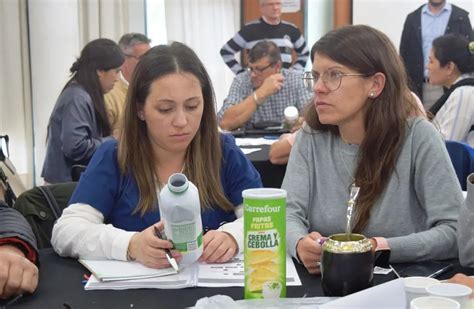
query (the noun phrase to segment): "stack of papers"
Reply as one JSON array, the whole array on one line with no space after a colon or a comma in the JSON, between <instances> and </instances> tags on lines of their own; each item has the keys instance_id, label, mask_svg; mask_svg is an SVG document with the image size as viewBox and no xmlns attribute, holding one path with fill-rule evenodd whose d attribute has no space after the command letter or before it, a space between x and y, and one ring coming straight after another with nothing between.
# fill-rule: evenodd
<instances>
[{"instance_id":1,"label":"stack of papers","mask_svg":"<svg viewBox=\"0 0 474 309\"><path fill-rule=\"evenodd\" d=\"M81 260L79 261L93 273L85 286L85 290L117 290L143 288L174 289L197 286L200 287L244 287L244 270L243 255L240 255L229 262L220 264L195 263L186 267L180 266L180 272L178 273L171 268L163 269L154 269L146 267L136 262L126 262L110 260L104 261L99 261ZM287 286L297 286L302 284L291 259L288 255L286 259L287 279Z\"/></svg>"}]
</instances>

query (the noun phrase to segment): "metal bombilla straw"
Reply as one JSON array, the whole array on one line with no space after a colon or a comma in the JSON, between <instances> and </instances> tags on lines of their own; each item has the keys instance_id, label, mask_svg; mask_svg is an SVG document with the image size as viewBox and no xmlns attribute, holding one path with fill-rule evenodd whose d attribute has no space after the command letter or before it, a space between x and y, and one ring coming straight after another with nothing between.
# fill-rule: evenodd
<instances>
[{"instance_id":1,"label":"metal bombilla straw","mask_svg":"<svg viewBox=\"0 0 474 309\"><path fill-rule=\"evenodd\" d=\"M348 201L348 205L346 217L347 219L346 231L347 239L349 242L351 238L352 228L352 217L355 203L359 193L360 189L360 187L356 187L354 183L353 183L351 187L350 193L350 197Z\"/></svg>"}]
</instances>

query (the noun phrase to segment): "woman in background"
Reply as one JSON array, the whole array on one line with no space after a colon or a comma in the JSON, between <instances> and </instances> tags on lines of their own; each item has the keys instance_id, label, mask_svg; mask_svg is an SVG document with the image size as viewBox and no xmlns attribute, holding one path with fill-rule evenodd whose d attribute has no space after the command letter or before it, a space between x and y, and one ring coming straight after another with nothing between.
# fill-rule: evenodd
<instances>
[{"instance_id":1,"label":"woman in background","mask_svg":"<svg viewBox=\"0 0 474 309\"><path fill-rule=\"evenodd\" d=\"M172 247L171 241L158 239L154 234L154 227L163 229L156 195L174 173L183 172L198 188L200 197L202 225L204 229L202 262L226 262L243 249L243 225L241 220L234 222L239 215L238 208L242 203L242 190L262 186L259 174L235 143L232 136L219 134L215 112L215 98L210 79L202 63L193 51L183 44L176 42L168 46L157 46L148 51L138 63L130 85L125 109L123 127L119 141L114 140L103 143L94 156L81 178L68 206L54 226L51 244L60 255L84 258L127 260L136 260L147 266L157 268L170 267L163 249ZM179 251L172 251L175 258L181 259Z\"/></svg>"},{"instance_id":2,"label":"woman in background","mask_svg":"<svg viewBox=\"0 0 474 309\"><path fill-rule=\"evenodd\" d=\"M107 117L104 100L104 94L110 91L119 77L120 67L124 61L122 53L116 43L108 39L97 39L88 43L83 49L80 56L74 63L70 69L72 76L63 89L56 103L49 121L48 130L47 151L41 175L47 183L58 183L71 181L71 167L76 164L87 165L98 146L103 142L104 138L111 134L111 128Z\"/></svg>"},{"instance_id":3,"label":"woman in background","mask_svg":"<svg viewBox=\"0 0 474 309\"><path fill-rule=\"evenodd\" d=\"M474 42L469 42L465 37L453 34L449 34L436 38L433 42L427 66L429 73L430 83L443 86L449 90L433 105L430 111L434 116L433 122L439 127L445 139L467 143L474 147L474 133L472 129L474 121Z\"/></svg>"},{"instance_id":4,"label":"woman in background","mask_svg":"<svg viewBox=\"0 0 474 309\"><path fill-rule=\"evenodd\" d=\"M316 240L346 231L346 213L350 190L353 185L360 188L354 212L352 231L369 237L375 249L391 249L391 262L411 262L451 258L457 256L456 233L458 212L463 200L461 190L444 144L439 133L424 117L411 117L422 113L408 88L405 69L393 45L385 34L368 26L346 26L330 32L317 41L310 52L313 63L312 72L306 75L305 83L313 89L314 101L305 118L307 124L297 136L289 160L282 188L287 190L287 246L292 256L299 259L311 273L318 273L322 242Z\"/></svg>"}]
</instances>

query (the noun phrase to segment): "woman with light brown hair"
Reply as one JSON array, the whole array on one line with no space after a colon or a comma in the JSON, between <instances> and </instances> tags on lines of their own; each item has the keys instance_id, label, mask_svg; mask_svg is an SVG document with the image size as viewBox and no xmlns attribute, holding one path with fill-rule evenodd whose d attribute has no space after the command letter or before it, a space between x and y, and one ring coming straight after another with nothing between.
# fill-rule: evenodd
<instances>
[{"instance_id":1,"label":"woman with light brown hair","mask_svg":"<svg viewBox=\"0 0 474 309\"><path fill-rule=\"evenodd\" d=\"M352 230L370 237L374 248L391 248L391 262L411 262L423 260L451 258L457 256L456 233L458 211L463 200L461 190L440 134L424 117L411 117L421 112L407 86L407 79L404 67L393 45L386 35L368 26L348 26L330 32L321 38L312 48L311 57L313 61L312 71L305 74L304 81L314 94L313 104L305 118L307 125L297 137L291 153L282 187L288 191L287 206L287 246L291 254L300 260L311 273L318 273L321 250L321 241L316 241L333 234L345 232L347 203L351 185L361 188L356 202Z\"/></svg>"},{"instance_id":2,"label":"woman with light brown hair","mask_svg":"<svg viewBox=\"0 0 474 309\"><path fill-rule=\"evenodd\" d=\"M53 246L60 255L66 256L127 260L136 260L150 267L170 267L163 249L172 247L171 242L159 239L154 235L154 227L163 228L156 196L172 174L182 172L199 189L202 223L204 229L202 262L226 262L242 249L243 235L241 222L234 222L237 208L242 202L242 190L262 186L260 176L250 162L236 145L232 136L219 134L215 113L215 99L210 79L202 63L191 49L180 43L176 42L168 46L157 46L148 51L137 65L130 84L124 116L123 127L119 141L108 142L98 149L80 180L67 208L54 227L52 241ZM182 257L178 251L171 251L178 260Z\"/></svg>"}]
</instances>

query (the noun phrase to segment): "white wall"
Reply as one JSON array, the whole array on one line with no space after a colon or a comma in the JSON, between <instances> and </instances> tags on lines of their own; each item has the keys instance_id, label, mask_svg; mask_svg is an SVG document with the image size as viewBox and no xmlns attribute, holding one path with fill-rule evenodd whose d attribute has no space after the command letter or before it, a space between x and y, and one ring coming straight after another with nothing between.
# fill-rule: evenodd
<instances>
[{"instance_id":1,"label":"white wall","mask_svg":"<svg viewBox=\"0 0 474 309\"><path fill-rule=\"evenodd\" d=\"M52 109L61 90L68 78L70 67L80 53L79 40L78 6L76 1L44 0L29 0L29 20L32 86L32 94L34 137L35 174L36 184L42 184L40 176L46 148L47 126Z\"/></svg>"},{"instance_id":2,"label":"white wall","mask_svg":"<svg viewBox=\"0 0 474 309\"><path fill-rule=\"evenodd\" d=\"M31 181L32 160L31 147L32 143L31 136L31 115L29 95L29 86L28 82L29 76L28 66L22 63L28 60L27 37L25 29L22 26L26 18L26 10L23 2L12 0L2 0L0 4L0 41L4 43L0 45L0 135L7 134L10 138L10 157L18 172L23 178L25 184L30 185ZM26 75L27 81L23 80ZM5 149L2 150L7 154Z\"/></svg>"},{"instance_id":3,"label":"white wall","mask_svg":"<svg viewBox=\"0 0 474 309\"><path fill-rule=\"evenodd\" d=\"M333 25L333 0L307 0L306 17L306 29L305 38L309 51L316 41L320 39L323 35L332 29ZM308 59L305 70L310 71L312 67L312 60Z\"/></svg>"},{"instance_id":4,"label":"white wall","mask_svg":"<svg viewBox=\"0 0 474 309\"><path fill-rule=\"evenodd\" d=\"M387 34L398 50L400 41L404 22L407 15L423 4L428 2L425 0L353 0L353 24L367 24L382 31ZM456 5L469 12L470 19L473 26L474 16L474 0L448 0L449 3Z\"/></svg>"}]
</instances>

